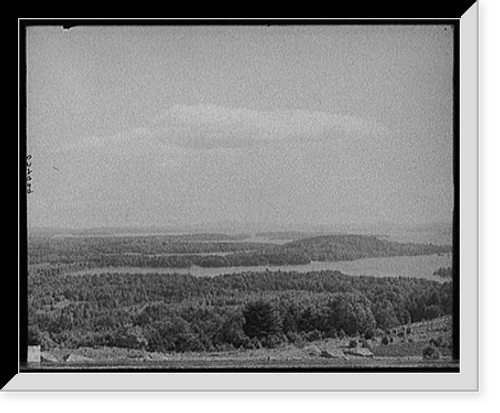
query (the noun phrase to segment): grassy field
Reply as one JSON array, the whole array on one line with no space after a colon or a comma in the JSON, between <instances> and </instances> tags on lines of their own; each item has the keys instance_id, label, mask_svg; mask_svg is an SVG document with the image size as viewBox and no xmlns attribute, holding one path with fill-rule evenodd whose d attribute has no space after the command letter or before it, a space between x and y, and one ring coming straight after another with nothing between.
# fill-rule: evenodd
<instances>
[{"instance_id":1,"label":"grassy field","mask_svg":"<svg viewBox=\"0 0 500 413\"><path fill-rule=\"evenodd\" d=\"M450 347L451 339L451 317L447 316L438 319L402 326L394 329L388 334L392 342L386 345L382 344L383 336L364 341L358 338L358 348L366 348L371 356L359 356L350 354L352 338L341 339L323 339L301 345L288 344L272 349L238 350L214 352L160 353L113 347L65 349L42 352L42 362L23 366L24 370L150 370L158 371L185 370L191 371L196 370L280 370L352 370L407 369L439 369L448 370L458 368L458 362L452 360ZM423 349L429 345L430 340L438 340L442 342L439 348L440 358L436 360L424 360L422 356Z\"/></svg>"},{"instance_id":2,"label":"grassy field","mask_svg":"<svg viewBox=\"0 0 500 413\"><path fill-rule=\"evenodd\" d=\"M425 361L420 359L382 358L347 360L331 359L309 359L289 361L282 360L230 359L215 360L211 359L187 359L182 361L176 360L165 362L149 362L105 363L62 363L31 365L26 366L20 371L53 371L57 370L64 371L94 371L98 370L107 371L160 371L211 371L216 370L233 372L234 371L273 371L282 372L287 370L300 372L327 371L353 371L358 370L363 371L395 370L400 369L409 370L413 369L420 370L436 370L441 369L448 372L458 370L458 363L448 359Z\"/></svg>"}]
</instances>

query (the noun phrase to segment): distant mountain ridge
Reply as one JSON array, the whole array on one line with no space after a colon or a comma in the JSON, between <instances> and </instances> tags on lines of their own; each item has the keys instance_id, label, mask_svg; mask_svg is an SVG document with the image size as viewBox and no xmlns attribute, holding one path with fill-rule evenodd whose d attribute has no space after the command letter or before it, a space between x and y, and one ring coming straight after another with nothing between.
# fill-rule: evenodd
<instances>
[{"instance_id":1,"label":"distant mountain ridge","mask_svg":"<svg viewBox=\"0 0 500 413\"><path fill-rule=\"evenodd\" d=\"M73 228L65 228L32 226L28 228L28 233L35 235L52 235L56 234L69 235L107 235L130 234L206 233L241 234L295 234L316 234L320 235L333 234L348 234L387 235L396 232L426 232L431 231L441 233L452 233L452 223L441 222L418 224L364 223L336 224L314 224L304 223L288 224L261 222L252 222L220 221L222 222L205 223L157 225L141 225Z\"/></svg>"},{"instance_id":2,"label":"distant mountain ridge","mask_svg":"<svg viewBox=\"0 0 500 413\"><path fill-rule=\"evenodd\" d=\"M250 242L246 239L235 236L231 239L215 234L131 236L115 236L29 237L29 259L32 264L45 262L88 265L92 267L148 267L155 268L168 267L185 268L193 266L204 267L243 267L265 265L293 265L308 264L314 261L349 261L364 258L427 255L452 252L452 247L448 245L394 242L370 235L323 235L301 238L282 243Z\"/></svg>"}]
</instances>

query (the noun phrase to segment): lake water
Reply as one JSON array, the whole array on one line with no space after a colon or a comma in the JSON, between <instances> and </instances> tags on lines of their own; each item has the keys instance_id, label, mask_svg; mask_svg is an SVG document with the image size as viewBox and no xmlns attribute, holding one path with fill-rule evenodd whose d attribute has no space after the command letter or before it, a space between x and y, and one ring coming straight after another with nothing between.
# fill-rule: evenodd
<instances>
[{"instance_id":1,"label":"lake water","mask_svg":"<svg viewBox=\"0 0 500 413\"><path fill-rule=\"evenodd\" d=\"M170 274L168 273L187 274L199 277L212 277L225 274L248 272L283 271L294 271L303 273L312 271L333 270L338 270L347 275L359 276L364 275L381 277L385 276L423 278L444 281L441 277L436 276L432 273L441 267L451 267L452 254L435 254L424 256L404 256L360 259L352 261L326 262L314 262L304 265L266 266L211 268L194 267L181 269L171 268L110 267L79 270L70 272L74 275L99 274L105 273L142 274L149 273Z\"/></svg>"}]
</instances>

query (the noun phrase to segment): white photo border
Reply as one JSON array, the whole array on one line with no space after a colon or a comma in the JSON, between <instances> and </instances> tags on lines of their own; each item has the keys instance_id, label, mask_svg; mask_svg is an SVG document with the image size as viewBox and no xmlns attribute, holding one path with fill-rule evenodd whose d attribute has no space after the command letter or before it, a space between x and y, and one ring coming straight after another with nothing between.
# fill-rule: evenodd
<instances>
[{"instance_id":1,"label":"white photo border","mask_svg":"<svg viewBox=\"0 0 500 413\"><path fill-rule=\"evenodd\" d=\"M145 392L168 391L327 391L473 391L479 391L479 349L478 294L479 288L478 265L478 19L479 11L477 1L460 19L460 149L459 153L460 249L460 373L389 372L352 373L326 372L311 373L241 372L206 372L192 373L182 372L126 373L62 372L58 373L26 372L17 373L2 390L7 391L141 391Z\"/></svg>"}]
</instances>

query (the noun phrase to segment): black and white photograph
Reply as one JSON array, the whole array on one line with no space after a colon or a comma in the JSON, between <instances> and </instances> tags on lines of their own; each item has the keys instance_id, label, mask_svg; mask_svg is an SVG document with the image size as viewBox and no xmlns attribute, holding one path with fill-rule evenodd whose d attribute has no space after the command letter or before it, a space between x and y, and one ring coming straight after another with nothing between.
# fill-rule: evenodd
<instances>
[{"instance_id":1,"label":"black and white photograph","mask_svg":"<svg viewBox=\"0 0 500 413\"><path fill-rule=\"evenodd\" d=\"M316 373L420 372L441 374L461 372L459 230L459 26L456 20L308 21L96 21L30 21L25 28L26 277L23 283L26 307L21 318L20 372Z\"/></svg>"}]
</instances>

